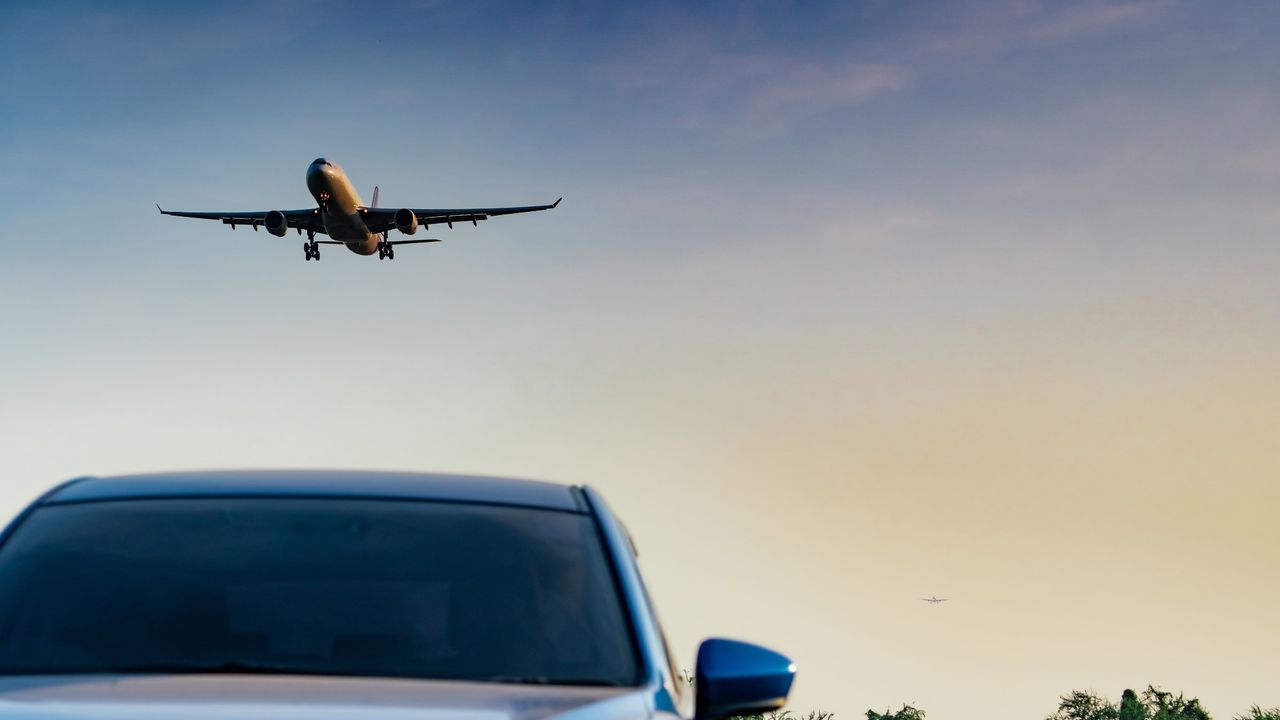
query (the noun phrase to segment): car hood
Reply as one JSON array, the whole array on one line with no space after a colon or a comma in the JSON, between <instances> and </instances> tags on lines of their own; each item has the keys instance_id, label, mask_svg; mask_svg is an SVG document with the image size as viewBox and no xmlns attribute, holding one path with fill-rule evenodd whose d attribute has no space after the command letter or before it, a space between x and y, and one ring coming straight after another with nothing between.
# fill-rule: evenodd
<instances>
[{"instance_id":1,"label":"car hood","mask_svg":"<svg viewBox=\"0 0 1280 720\"><path fill-rule=\"evenodd\" d=\"M0 717L10 720L292 720L335 720L353 718L380 720L585 720L641 720L653 714L652 693L634 689L520 685L443 681L286 676L206 675L153 675L95 676L58 676L0 677Z\"/></svg>"}]
</instances>

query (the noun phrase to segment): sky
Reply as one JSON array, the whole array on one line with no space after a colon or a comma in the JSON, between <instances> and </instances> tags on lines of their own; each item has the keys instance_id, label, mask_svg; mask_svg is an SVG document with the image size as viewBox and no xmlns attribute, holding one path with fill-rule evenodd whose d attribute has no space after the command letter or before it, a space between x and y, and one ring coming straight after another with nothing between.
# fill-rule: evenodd
<instances>
[{"instance_id":1,"label":"sky","mask_svg":"<svg viewBox=\"0 0 1280 720\"><path fill-rule=\"evenodd\" d=\"M575 3L5 3L0 8L0 515L11 516L47 487L72 476L189 468L286 467L403 469L509 475L596 486L628 524L676 655L690 668L700 639L726 635L768 644L797 659L793 710L828 709L845 719L910 702L937 718L1043 718L1070 689L1119 692L1152 684L1198 696L1216 718L1280 703L1274 599L1280 594L1280 79L1280 4L982 0L977 2ZM340 162L366 199L379 184L384 207L562 203L556 210L439 231L444 243L403 248L392 263L328 248L321 263L303 262L300 239L157 215L154 204L181 211L309 208L303 172L318 155Z\"/></svg>"}]
</instances>

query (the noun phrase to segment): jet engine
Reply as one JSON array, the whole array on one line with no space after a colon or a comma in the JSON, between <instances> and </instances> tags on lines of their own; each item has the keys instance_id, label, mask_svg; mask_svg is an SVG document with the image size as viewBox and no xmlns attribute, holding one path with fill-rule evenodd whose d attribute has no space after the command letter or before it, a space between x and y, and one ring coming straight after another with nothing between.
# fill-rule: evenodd
<instances>
[{"instance_id":1,"label":"jet engine","mask_svg":"<svg viewBox=\"0 0 1280 720\"><path fill-rule=\"evenodd\" d=\"M412 210L406 208L402 208L395 213L394 220L397 229L402 233L409 235L415 234L418 228L418 220L415 214Z\"/></svg>"},{"instance_id":2,"label":"jet engine","mask_svg":"<svg viewBox=\"0 0 1280 720\"><path fill-rule=\"evenodd\" d=\"M263 223L268 232L279 237L287 235L288 225L286 216L280 210L273 210L266 213Z\"/></svg>"}]
</instances>

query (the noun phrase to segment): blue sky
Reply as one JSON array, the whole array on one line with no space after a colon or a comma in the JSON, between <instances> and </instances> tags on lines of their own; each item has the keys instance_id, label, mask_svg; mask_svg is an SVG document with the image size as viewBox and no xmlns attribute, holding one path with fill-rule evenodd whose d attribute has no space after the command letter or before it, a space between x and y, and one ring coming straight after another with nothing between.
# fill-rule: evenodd
<instances>
[{"instance_id":1,"label":"blue sky","mask_svg":"<svg viewBox=\"0 0 1280 720\"><path fill-rule=\"evenodd\" d=\"M973 3L722 3L637 6L420 2L365 7L354 3L5 3L0 15L0 196L6 220L0 250L0 445L5 512L69 475L186 467L287 466L372 467L502 473L598 485L630 521L678 652L689 662L702 635L742 635L793 651L801 664L796 703L857 718L866 708L913 701L941 718L1000 700L999 718L1049 713L1056 693L1087 686L1111 693L1152 682L1200 695L1218 716L1278 703L1272 673L1275 522L1280 344L1276 197L1280 196L1280 8L1271 4L996 0ZM458 228L382 264L330 248L320 264L302 262L299 239L159 216L154 209L237 210L308 207L302 173L320 155L340 161L366 198L377 183L384 206L563 203L556 211ZM1202 578L1206 591L1184 594L1169 589L1171 576ZM937 593L960 598L937 614L913 599ZM1136 638L1128 654L1097 657L1117 637Z\"/></svg>"}]
</instances>

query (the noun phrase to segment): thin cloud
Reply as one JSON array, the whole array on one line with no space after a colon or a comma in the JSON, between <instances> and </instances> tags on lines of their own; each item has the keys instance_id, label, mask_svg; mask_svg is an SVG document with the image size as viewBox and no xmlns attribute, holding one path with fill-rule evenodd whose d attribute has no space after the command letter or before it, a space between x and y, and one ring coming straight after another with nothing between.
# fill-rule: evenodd
<instances>
[{"instance_id":1,"label":"thin cloud","mask_svg":"<svg viewBox=\"0 0 1280 720\"><path fill-rule=\"evenodd\" d=\"M613 85L623 91L650 95L657 102L678 108L675 116L692 127L754 138L784 131L801 120L834 111L850 109L885 94L902 90L911 83L910 69L889 62L865 61L854 58L822 59L801 59L778 53L742 53L717 49L714 36L688 34L667 40L609 68Z\"/></svg>"},{"instance_id":2,"label":"thin cloud","mask_svg":"<svg viewBox=\"0 0 1280 720\"><path fill-rule=\"evenodd\" d=\"M762 72L754 73L747 87L743 104L747 119L758 125L776 124L790 118L813 115L856 106L883 94L903 89L910 81L910 72L904 68L886 64L849 62L836 66L778 61Z\"/></svg>"},{"instance_id":3,"label":"thin cloud","mask_svg":"<svg viewBox=\"0 0 1280 720\"><path fill-rule=\"evenodd\" d=\"M942 16L935 24L942 27L922 28L906 36L907 54L919 56L946 56L954 59L957 55L974 54L991 55L1021 48L1051 46L1141 27L1166 15L1175 4L1170 0L1137 0L1130 2L1103 0L1070 4L1047 2L1043 0L994 0L960 6L956 12Z\"/></svg>"},{"instance_id":4,"label":"thin cloud","mask_svg":"<svg viewBox=\"0 0 1280 720\"><path fill-rule=\"evenodd\" d=\"M1173 0L1097 1L1063 5L1042 0L995 0L972 4L942 5L924 21L914 20L904 25L891 22L896 8L874 21L896 28L877 35L864 34L831 48L769 48L767 28L757 28L752 36L761 51L729 50L729 38L714 29L687 27L673 33L670 28L693 22L685 18L664 17L662 38L638 48L632 46L624 57L608 66L609 79L619 90L645 95L656 105L675 109L672 114L690 126L752 140L789 131L805 121L824 114L850 110L906 90L956 64L983 61L1019 49L1053 47L1110 33L1141 28L1168 13Z\"/></svg>"},{"instance_id":5,"label":"thin cloud","mask_svg":"<svg viewBox=\"0 0 1280 720\"><path fill-rule=\"evenodd\" d=\"M884 63L849 61L834 63L803 62L781 57L720 56L709 65L708 76L698 82L703 88L698 104L686 119L696 125L727 129L737 134L752 137L783 132L800 121L827 113L853 108L888 93L896 92L908 86L912 75L906 68Z\"/></svg>"},{"instance_id":6,"label":"thin cloud","mask_svg":"<svg viewBox=\"0 0 1280 720\"><path fill-rule=\"evenodd\" d=\"M1039 15L1026 30L1027 37L1044 41L1063 41L1132 28L1161 15L1171 6L1166 0L1148 0L1141 2L1118 3L1110 2L1098 2L1079 5L1049 6L1042 2L1038 3Z\"/></svg>"}]
</instances>

